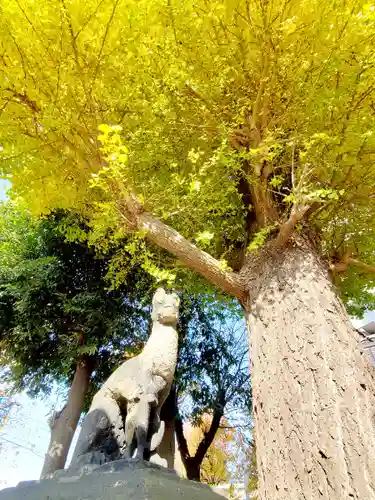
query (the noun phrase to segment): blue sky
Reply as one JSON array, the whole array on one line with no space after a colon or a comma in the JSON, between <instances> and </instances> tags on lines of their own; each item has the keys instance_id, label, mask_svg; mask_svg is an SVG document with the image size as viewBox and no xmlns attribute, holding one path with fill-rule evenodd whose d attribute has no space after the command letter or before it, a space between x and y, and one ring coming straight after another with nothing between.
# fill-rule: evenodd
<instances>
[{"instance_id":1,"label":"blue sky","mask_svg":"<svg viewBox=\"0 0 375 500\"><path fill-rule=\"evenodd\" d=\"M20 480L37 479L40 473L43 462L43 458L49 437L49 431L46 419L46 415L51 405L43 401L33 401L25 395L20 395L15 398L18 405L13 408L5 424L0 430L0 444L1 448L0 459L0 489L16 485Z\"/></svg>"},{"instance_id":2,"label":"blue sky","mask_svg":"<svg viewBox=\"0 0 375 500\"><path fill-rule=\"evenodd\" d=\"M8 181L0 179L0 201L4 201L6 199L6 195L5 194L6 190L9 186L10 184Z\"/></svg>"},{"instance_id":3,"label":"blue sky","mask_svg":"<svg viewBox=\"0 0 375 500\"><path fill-rule=\"evenodd\" d=\"M17 485L21 481L39 479L50 437L50 430L47 422L48 416L53 409L61 409L65 402L65 398L61 395L61 391L55 391L47 398L31 399L25 394L18 395L13 399L18 405L14 406L5 425L0 430L0 489ZM71 450L74 450L76 440L78 436L78 430L72 444ZM0 389L5 388L0 385Z\"/></svg>"},{"instance_id":4,"label":"blue sky","mask_svg":"<svg viewBox=\"0 0 375 500\"><path fill-rule=\"evenodd\" d=\"M357 328L361 327L367 324L368 323L375 321L375 311L370 311L366 313L365 312L364 318L359 320L357 319L353 319L353 325Z\"/></svg>"}]
</instances>

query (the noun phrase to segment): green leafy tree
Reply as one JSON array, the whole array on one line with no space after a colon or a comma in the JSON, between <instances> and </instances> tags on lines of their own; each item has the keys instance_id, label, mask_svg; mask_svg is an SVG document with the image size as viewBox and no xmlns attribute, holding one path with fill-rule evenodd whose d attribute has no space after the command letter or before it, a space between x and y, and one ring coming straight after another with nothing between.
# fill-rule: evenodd
<instances>
[{"instance_id":1,"label":"green leafy tree","mask_svg":"<svg viewBox=\"0 0 375 500\"><path fill-rule=\"evenodd\" d=\"M374 287L374 67L375 15L373 5L357 0L331 2L284 0L149 1L87 0L84 10L79 0L7 0L1 8L1 169L11 180L14 192L38 213L58 208L74 210L91 221L91 242L104 247L128 232L133 237L112 262L119 278L125 277L130 261L122 258L129 252L153 275L198 287L205 286L182 267L190 269L241 301L247 316L252 347L254 408L259 476L259 498L364 498L373 496L375 454L373 385L366 362L357 349L357 340L330 280L329 267L345 301L359 311L374 302L368 292ZM169 252L166 269L161 269L157 246Z\"/></svg>"},{"instance_id":2,"label":"green leafy tree","mask_svg":"<svg viewBox=\"0 0 375 500\"><path fill-rule=\"evenodd\" d=\"M223 305L217 302L208 303L201 298L185 297L182 303L182 313L180 331L182 336L176 375L176 389L177 397L175 429L180 454L188 479L213 483L216 476L217 484L224 478L228 460L224 460L227 449L223 449L220 444L224 445L232 430L223 428L224 422L231 422L231 427L235 428L236 416L251 406L248 358L248 350L245 343L244 326L240 320L238 308L232 307L223 312Z\"/></svg>"},{"instance_id":3,"label":"green leafy tree","mask_svg":"<svg viewBox=\"0 0 375 500\"><path fill-rule=\"evenodd\" d=\"M50 390L53 384L71 382L67 403L61 412L55 412L50 419L52 431L51 441L42 475L46 476L65 463L72 435L67 429L75 429L77 419L84 408L89 406L93 394L114 369L127 357L139 352L147 335L149 308L148 300L152 284L145 274L135 270L129 277L129 286L121 285L118 290L109 290L106 275L109 269L108 257L95 255L94 249L84 245L66 241L61 232L61 228L71 223L72 217L65 214L54 215L45 220L34 221L10 205L3 208L0 255L4 263L0 277L1 346L3 354L2 365L11 367L8 374L14 390L26 389L34 396ZM184 412L184 417L199 420L203 413L212 408L215 419L209 434L217 435L218 429L217 414L223 414L226 405L231 407L249 395L246 356L238 309L233 302L221 303L210 297L185 297L183 299L180 326L182 340L176 377L179 396L192 399L194 403L192 412ZM206 459L210 444L207 440L200 448L201 461ZM241 348L240 360L234 346L233 331ZM220 390L224 399L224 408L216 405ZM236 368L236 386L229 372ZM190 462L198 463L198 457L193 457ZM63 442L63 451L56 447ZM224 324L225 317L230 326Z\"/></svg>"},{"instance_id":4,"label":"green leafy tree","mask_svg":"<svg viewBox=\"0 0 375 500\"><path fill-rule=\"evenodd\" d=\"M132 281L116 290L110 290L105 280L108 269L108 259L96 257L94 249L80 244L67 242L58 227L67 217L62 215L50 217L46 220L34 222L7 209L3 212L0 255L9 264L1 266L0 279L0 346L2 354L1 364L8 368L8 379L12 382L13 390L27 389L34 397L42 392L48 393L54 383L67 383L70 387L66 405L50 418L51 438L41 476L47 476L56 470L64 467L70 444L82 410L98 387L126 355L138 351L147 334L148 326L146 311L141 302L147 300L152 282L146 278L142 282L135 268L131 277Z\"/></svg>"},{"instance_id":5,"label":"green leafy tree","mask_svg":"<svg viewBox=\"0 0 375 500\"><path fill-rule=\"evenodd\" d=\"M226 429L220 427L217 431L213 440L208 449L200 466L200 478L201 482L211 485L219 485L228 482L230 476L228 468L228 464L232 458L231 451L231 444L235 436L234 428ZM197 426L191 427L189 431L188 442L188 447L193 457L200 444L209 431L212 423L212 416L207 414L202 416L201 423ZM223 418L223 424L227 422Z\"/></svg>"}]
</instances>

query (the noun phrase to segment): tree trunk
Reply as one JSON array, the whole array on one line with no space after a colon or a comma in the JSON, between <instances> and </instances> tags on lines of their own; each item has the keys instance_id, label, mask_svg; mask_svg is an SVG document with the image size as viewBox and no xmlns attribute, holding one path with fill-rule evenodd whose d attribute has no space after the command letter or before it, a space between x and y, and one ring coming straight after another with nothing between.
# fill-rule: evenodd
<instances>
[{"instance_id":1,"label":"tree trunk","mask_svg":"<svg viewBox=\"0 0 375 500\"><path fill-rule=\"evenodd\" d=\"M55 418L51 425L51 436L43 467L41 474L41 478L47 478L57 470L64 468L70 445L82 411L84 403L84 399L90 383L90 379L93 369L93 364L89 358L85 358L77 363L75 375L69 392L67 402L61 411Z\"/></svg>"},{"instance_id":2,"label":"tree trunk","mask_svg":"<svg viewBox=\"0 0 375 500\"><path fill-rule=\"evenodd\" d=\"M175 418L175 431L182 462L185 468L187 478L191 480L200 481L200 471L202 463L206 455L208 450L212 443L219 428L223 414L225 403L225 393L221 393L219 400L215 409L209 430L205 432L198 446L194 456L191 456L189 452L187 441L184 434L182 421L180 417Z\"/></svg>"},{"instance_id":3,"label":"tree trunk","mask_svg":"<svg viewBox=\"0 0 375 500\"><path fill-rule=\"evenodd\" d=\"M178 447L183 465L186 473L186 477L191 480L200 481L200 468L202 460L201 458L191 457L189 451L187 441L183 429L183 424L182 419L178 416L175 420L175 431L178 444Z\"/></svg>"},{"instance_id":4,"label":"tree trunk","mask_svg":"<svg viewBox=\"0 0 375 500\"><path fill-rule=\"evenodd\" d=\"M259 478L259 500L375 499L375 479L374 378L367 358L361 353L356 332L351 325L343 306L337 297L325 267L308 246L295 246L275 255L265 249L257 258L257 266L249 266L244 274L249 284L249 301L246 305L251 348L254 416L257 442L257 458Z\"/></svg>"},{"instance_id":5,"label":"tree trunk","mask_svg":"<svg viewBox=\"0 0 375 500\"><path fill-rule=\"evenodd\" d=\"M201 462L194 457L190 457L192 458L187 459L184 463L187 479L195 481L200 482L200 470Z\"/></svg>"},{"instance_id":6,"label":"tree trunk","mask_svg":"<svg viewBox=\"0 0 375 500\"><path fill-rule=\"evenodd\" d=\"M268 245L257 255L252 255L240 273L221 273L220 263L197 248L175 231L142 210L138 201L135 205L125 200L124 218L132 217L134 228L147 230L146 237L155 244L173 253L189 267L241 301L246 311L253 362L253 395L257 442L257 457L259 472L259 500L269 500L375 498L375 440L374 423L375 405L373 369L360 350L357 336L331 284L324 265L307 245L291 239L295 213L278 243L289 247L277 250L275 244Z\"/></svg>"}]
</instances>

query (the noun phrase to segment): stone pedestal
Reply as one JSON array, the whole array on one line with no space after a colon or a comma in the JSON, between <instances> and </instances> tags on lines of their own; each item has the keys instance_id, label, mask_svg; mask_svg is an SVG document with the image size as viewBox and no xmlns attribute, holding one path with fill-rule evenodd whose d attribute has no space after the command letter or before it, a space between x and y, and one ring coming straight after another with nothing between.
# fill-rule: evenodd
<instances>
[{"instance_id":1,"label":"stone pedestal","mask_svg":"<svg viewBox=\"0 0 375 500\"><path fill-rule=\"evenodd\" d=\"M10 488L0 491L0 500L223 500L220 495L208 486L179 478L175 472L148 462L123 459L101 465L89 464L84 465L79 469L59 471L54 478L37 481L22 482L16 488Z\"/></svg>"}]
</instances>

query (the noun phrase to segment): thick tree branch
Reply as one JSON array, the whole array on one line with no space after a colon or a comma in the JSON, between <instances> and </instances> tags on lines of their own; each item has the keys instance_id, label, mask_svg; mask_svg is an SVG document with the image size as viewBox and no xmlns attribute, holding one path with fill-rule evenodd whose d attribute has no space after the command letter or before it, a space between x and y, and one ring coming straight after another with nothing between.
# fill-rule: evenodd
<instances>
[{"instance_id":1,"label":"thick tree branch","mask_svg":"<svg viewBox=\"0 0 375 500\"><path fill-rule=\"evenodd\" d=\"M365 270L366 271L373 273L375 273L375 267L367 264L363 262L353 258L349 258L348 261L349 264L352 264Z\"/></svg>"},{"instance_id":2,"label":"thick tree branch","mask_svg":"<svg viewBox=\"0 0 375 500\"><path fill-rule=\"evenodd\" d=\"M333 263L330 267L332 271L337 272L345 272L350 264L355 265L355 266L360 268L367 272L374 273L375 273L375 267L358 260L347 255L345 255L343 259L340 261Z\"/></svg>"},{"instance_id":3,"label":"thick tree branch","mask_svg":"<svg viewBox=\"0 0 375 500\"><path fill-rule=\"evenodd\" d=\"M147 231L146 237L154 243L177 256L188 267L199 273L211 282L226 292L240 298L242 297L244 290L240 277L235 273L226 271L220 268L220 262L207 253L197 247L186 239L176 231L152 216L152 215L145 212L138 217L138 225Z\"/></svg>"},{"instance_id":4,"label":"thick tree branch","mask_svg":"<svg viewBox=\"0 0 375 500\"><path fill-rule=\"evenodd\" d=\"M28 107L32 112L36 114L40 112L40 109L37 103L29 98L26 93L27 92L17 92L15 89L9 88L4 89L12 94L12 97L15 101L20 103Z\"/></svg>"},{"instance_id":5,"label":"thick tree branch","mask_svg":"<svg viewBox=\"0 0 375 500\"><path fill-rule=\"evenodd\" d=\"M257 222L259 227L263 227L273 221L277 218L277 213L270 196L270 194L267 188L267 183L266 179L262 178L261 166L255 166L255 170L260 169L259 177L256 183L251 186L252 204L254 208L255 213Z\"/></svg>"},{"instance_id":6,"label":"thick tree branch","mask_svg":"<svg viewBox=\"0 0 375 500\"><path fill-rule=\"evenodd\" d=\"M125 220L128 226L138 230L144 230L148 239L152 242L176 256L189 268L197 272L224 291L240 299L243 297L244 291L242 280L237 273L227 271L222 269L220 262L190 242L176 231L153 216L149 213L144 211L141 206L134 197L128 196L119 207L119 211Z\"/></svg>"},{"instance_id":7,"label":"thick tree branch","mask_svg":"<svg viewBox=\"0 0 375 500\"><path fill-rule=\"evenodd\" d=\"M308 219L312 216L314 215L315 216L318 209L322 209L325 206L318 202L315 202L311 204L311 205L308 209L305 214L305 218Z\"/></svg>"},{"instance_id":8,"label":"thick tree branch","mask_svg":"<svg viewBox=\"0 0 375 500\"><path fill-rule=\"evenodd\" d=\"M203 460L209 448L212 443L219 428L221 420L223 416L224 408L222 402L220 402L214 411L213 416L210 427L208 431L204 433L204 437L199 444L196 452L194 458L200 465Z\"/></svg>"},{"instance_id":9,"label":"thick tree branch","mask_svg":"<svg viewBox=\"0 0 375 500\"><path fill-rule=\"evenodd\" d=\"M309 208L309 205L295 204L292 208L289 218L281 227L275 241L275 247L279 248L283 247L289 239L293 233L298 222L302 219Z\"/></svg>"},{"instance_id":10,"label":"thick tree branch","mask_svg":"<svg viewBox=\"0 0 375 500\"><path fill-rule=\"evenodd\" d=\"M180 417L176 418L175 423L175 431L181 458L186 468L187 468L192 461L200 466L208 450L214 439L217 432L220 427L220 423L224 413L225 397L224 392L220 397L217 405L214 411L210 427L206 433L205 431L203 437L199 444L194 456L190 455L187 442L183 430L183 423Z\"/></svg>"}]
</instances>

